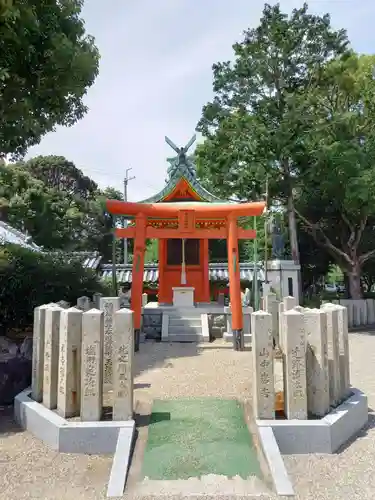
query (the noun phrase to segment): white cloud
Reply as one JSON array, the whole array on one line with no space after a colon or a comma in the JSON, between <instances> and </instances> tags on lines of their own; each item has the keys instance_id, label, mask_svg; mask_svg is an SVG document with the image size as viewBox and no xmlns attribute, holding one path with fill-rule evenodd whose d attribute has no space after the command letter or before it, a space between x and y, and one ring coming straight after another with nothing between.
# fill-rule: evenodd
<instances>
[{"instance_id":1,"label":"white cloud","mask_svg":"<svg viewBox=\"0 0 375 500\"><path fill-rule=\"evenodd\" d=\"M59 154L67 157L103 186L110 185L121 188L125 169L131 166L136 179L129 186L129 197L133 200L142 199L161 189L164 183L167 165L165 159L172 152L164 142L164 136L168 135L178 145L186 143L193 133L203 106L211 97L212 63L232 58L232 43L241 38L242 31L258 22L264 2L260 0L235 0L230 3L226 0L205 0L200 2L189 0L110 0L103 2L87 0L84 15L88 32L95 36L101 55L100 74L94 86L88 93L87 100L90 110L86 117L70 129L59 128L56 132L45 137L41 144L31 149L28 155L45 154ZM375 40L371 24L375 8L369 0L357 2L354 9L352 0L309 1L312 10L319 13L330 12L334 26L347 28L355 48L361 51L371 51ZM285 12L302 5L302 0L280 1Z\"/></svg>"}]
</instances>

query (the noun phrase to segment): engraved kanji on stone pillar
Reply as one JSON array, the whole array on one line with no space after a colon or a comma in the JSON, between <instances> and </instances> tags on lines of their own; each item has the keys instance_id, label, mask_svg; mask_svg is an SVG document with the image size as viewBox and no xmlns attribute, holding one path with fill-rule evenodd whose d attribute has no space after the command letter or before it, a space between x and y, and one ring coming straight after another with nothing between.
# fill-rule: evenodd
<instances>
[{"instance_id":1,"label":"engraved kanji on stone pillar","mask_svg":"<svg viewBox=\"0 0 375 500\"><path fill-rule=\"evenodd\" d=\"M327 317L324 310L314 309L304 311L305 328L307 343L307 389L308 411L311 414L320 417L325 416L329 411L330 403L329 390L328 367L327 327Z\"/></svg>"},{"instance_id":2,"label":"engraved kanji on stone pillar","mask_svg":"<svg viewBox=\"0 0 375 500\"><path fill-rule=\"evenodd\" d=\"M60 316L59 366L58 386L57 403L57 410L58 414L65 418L78 416L80 408L80 397L81 355L82 316L82 311L72 307L61 311Z\"/></svg>"},{"instance_id":3,"label":"engraved kanji on stone pillar","mask_svg":"<svg viewBox=\"0 0 375 500\"><path fill-rule=\"evenodd\" d=\"M285 360L284 391L285 411L288 419L307 419L307 392L306 369L306 340L304 322L304 315L297 311L293 310L289 310L284 313L284 348Z\"/></svg>"},{"instance_id":4,"label":"engraved kanji on stone pillar","mask_svg":"<svg viewBox=\"0 0 375 500\"><path fill-rule=\"evenodd\" d=\"M251 314L252 345L253 367L253 399L254 417L258 419L275 419L275 397L274 382L273 349L272 320L272 315L261 310Z\"/></svg>"},{"instance_id":5,"label":"engraved kanji on stone pillar","mask_svg":"<svg viewBox=\"0 0 375 500\"><path fill-rule=\"evenodd\" d=\"M82 353L81 376L81 391L80 416L82 421L97 421L101 420L103 400L103 357L104 335L104 315L102 311L96 309L92 309L83 314L82 321Z\"/></svg>"},{"instance_id":6,"label":"engraved kanji on stone pillar","mask_svg":"<svg viewBox=\"0 0 375 500\"><path fill-rule=\"evenodd\" d=\"M104 313L104 351L103 374L103 380L104 384L108 385L112 385L113 381L112 357L113 329L114 315L120 308L120 297L101 297L100 302L100 308Z\"/></svg>"},{"instance_id":7,"label":"engraved kanji on stone pillar","mask_svg":"<svg viewBox=\"0 0 375 500\"><path fill-rule=\"evenodd\" d=\"M55 409L57 405L58 379L59 340L60 322L60 316L62 308L56 305L46 308L45 313L45 331L44 354L43 392L43 405L50 409Z\"/></svg>"},{"instance_id":8,"label":"engraved kanji on stone pillar","mask_svg":"<svg viewBox=\"0 0 375 500\"><path fill-rule=\"evenodd\" d=\"M133 368L134 346L134 336L133 311L126 309L122 309L114 314L113 358L113 421L125 421L133 418Z\"/></svg>"}]
</instances>

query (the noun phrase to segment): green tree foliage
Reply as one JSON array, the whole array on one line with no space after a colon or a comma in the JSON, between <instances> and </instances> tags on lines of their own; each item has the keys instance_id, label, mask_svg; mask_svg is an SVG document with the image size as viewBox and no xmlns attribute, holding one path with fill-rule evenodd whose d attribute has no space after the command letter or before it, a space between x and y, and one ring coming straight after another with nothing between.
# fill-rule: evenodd
<instances>
[{"instance_id":1,"label":"green tree foliage","mask_svg":"<svg viewBox=\"0 0 375 500\"><path fill-rule=\"evenodd\" d=\"M92 37L85 33L84 22L81 16L83 0L44 0L40 1L26 0L0 2L0 156L10 155L14 158L22 157L30 146L39 143L43 135L53 130L56 125L70 126L83 117L87 110L83 100L88 88L93 84L98 73L99 55Z\"/></svg>"},{"instance_id":2,"label":"green tree foliage","mask_svg":"<svg viewBox=\"0 0 375 500\"><path fill-rule=\"evenodd\" d=\"M373 229L375 222L375 84L373 76L375 56L359 56L353 54L331 61L319 75L320 83L319 87L313 87L299 100L297 114L300 125L304 130L303 140L300 146L300 163L305 165L296 185L296 203L297 213L306 231L313 237L315 242L331 256L348 278L351 298L361 298L361 276L364 264L375 257L375 242Z\"/></svg>"},{"instance_id":3,"label":"green tree foliage","mask_svg":"<svg viewBox=\"0 0 375 500\"><path fill-rule=\"evenodd\" d=\"M295 144L301 132L293 119L294 109L289 103L293 96L298 96L311 86L311 74L316 75L327 60L346 52L348 41L344 31L333 31L328 15L321 17L309 14L307 5L293 11L290 17L281 12L279 5L271 6L266 4L258 27L245 31L243 41L234 45L234 62L214 63L213 70L215 100L205 106L198 128L207 140L196 150L198 170L201 177L207 179L209 183L218 185L223 196L249 200L259 197L265 190L266 177L268 176L271 199L279 199L287 206L288 212L291 249L294 260L299 260L293 199L294 180L298 175L299 166L295 160Z\"/></svg>"},{"instance_id":4,"label":"green tree foliage","mask_svg":"<svg viewBox=\"0 0 375 500\"><path fill-rule=\"evenodd\" d=\"M75 261L67 262L59 256L54 256L33 252L14 245L0 245L0 333L4 334L8 328L20 328L30 326L33 320L33 309L42 304L64 300L74 305L77 298L84 295L91 296L96 292L108 294L109 290L97 277L93 271L84 269L80 263Z\"/></svg>"},{"instance_id":5,"label":"green tree foliage","mask_svg":"<svg viewBox=\"0 0 375 500\"><path fill-rule=\"evenodd\" d=\"M66 251L96 250L100 252L106 262L112 259L112 238L114 221L104 208L104 203L107 198L122 200L122 194L113 188L108 188L103 191L89 178L71 162L60 156L39 156L28 161L14 164L0 165L0 219L9 223L14 227L28 233L33 239L35 243L47 249L60 249ZM119 255L122 241L116 243Z\"/></svg>"}]
</instances>

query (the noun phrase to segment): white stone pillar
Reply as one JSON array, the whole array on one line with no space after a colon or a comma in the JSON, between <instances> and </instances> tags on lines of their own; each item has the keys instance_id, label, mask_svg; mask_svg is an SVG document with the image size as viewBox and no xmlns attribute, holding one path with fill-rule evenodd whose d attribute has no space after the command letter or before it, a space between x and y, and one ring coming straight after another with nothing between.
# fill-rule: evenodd
<instances>
[{"instance_id":1,"label":"white stone pillar","mask_svg":"<svg viewBox=\"0 0 375 500\"><path fill-rule=\"evenodd\" d=\"M142 296L142 306L143 308L146 304L147 306L148 300L148 295L147 293L143 293Z\"/></svg>"},{"instance_id":2,"label":"white stone pillar","mask_svg":"<svg viewBox=\"0 0 375 500\"><path fill-rule=\"evenodd\" d=\"M272 293L268 293L264 299L265 310L272 316L272 332L275 345L279 345L279 336L278 313L278 303L276 295Z\"/></svg>"},{"instance_id":3,"label":"white stone pillar","mask_svg":"<svg viewBox=\"0 0 375 500\"><path fill-rule=\"evenodd\" d=\"M44 360L45 325L45 312L48 305L43 305L38 307L34 308L33 340L32 367L32 399L38 402L41 402L43 398L43 382Z\"/></svg>"},{"instance_id":4,"label":"white stone pillar","mask_svg":"<svg viewBox=\"0 0 375 500\"><path fill-rule=\"evenodd\" d=\"M45 331L44 354L43 392L43 405L51 410L57 408L58 376L59 344L60 318L62 308L56 305L46 308L45 313Z\"/></svg>"},{"instance_id":5,"label":"white stone pillar","mask_svg":"<svg viewBox=\"0 0 375 500\"><path fill-rule=\"evenodd\" d=\"M327 332L327 316L324 310L314 309L304 311L304 320L307 343L307 356L306 358L307 364L306 368L307 372L307 391L308 413L320 417L325 416L329 411L330 404L329 387L329 382Z\"/></svg>"},{"instance_id":6,"label":"white stone pillar","mask_svg":"<svg viewBox=\"0 0 375 500\"><path fill-rule=\"evenodd\" d=\"M82 323L82 311L75 308L70 308L61 311L60 318L59 366L57 405L57 410L58 414L65 418L78 416L80 408L81 347Z\"/></svg>"},{"instance_id":7,"label":"white stone pillar","mask_svg":"<svg viewBox=\"0 0 375 500\"><path fill-rule=\"evenodd\" d=\"M61 300L56 304L60 307L64 309L68 309L70 306L70 305L67 301L63 300Z\"/></svg>"},{"instance_id":8,"label":"white stone pillar","mask_svg":"<svg viewBox=\"0 0 375 500\"><path fill-rule=\"evenodd\" d=\"M82 319L82 352L81 375L81 389L80 416L82 421L97 421L101 420L103 401L103 358L104 336L104 315L102 311L96 309L92 309L83 314Z\"/></svg>"},{"instance_id":9,"label":"white stone pillar","mask_svg":"<svg viewBox=\"0 0 375 500\"><path fill-rule=\"evenodd\" d=\"M84 296L77 298L77 308L83 311L84 312L90 310L91 306L91 302L89 297L85 296Z\"/></svg>"},{"instance_id":10,"label":"white stone pillar","mask_svg":"<svg viewBox=\"0 0 375 500\"><path fill-rule=\"evenodd\" d=\"M114 314L119 310L121 306L119 297L101 297L100 302L100 308L104 313L104 351L103 374L103 381L105 385L112 385L113 381L112 356L113 330Z\"/></svg>"},{"instance_id":11,"label":"white stone pillar","mask_svg":"<svg viewBox=\"0 0 375 500\"><path fill-rule=\"evenodd\" d=\"M100 309L100 299L102 298L102 294L97 292L93 294L93 307L97 309Z\"/></svg>"},{"instance_id":12,"label":"white stone pillar","mask_svg":"<svg viewBox=\"0 0 375 500\"><path fill-rule=\"evenodd\" d=\"M287 311L292 309L298 305L296 297L288 296L283 298L284 307L284 311Z\"/></svg>"},{"instance_id":13,"label":"white stone pillar","mask_svg":"<svg viewBox=\"0 0 375 500\"><path fill-rule=\"evenodd\" d=\"M114 314L114 320L113 355L113 421L124 421L133 419L133 368L134 346L134 336L133 311L126 309L122 309Z\"/></svg>"},{"instance_id":14,"label":"white stone pillar","mask_svg":"<svg viewBox=\"0 0 375 500\"><path fill-rule=\"evenodd\" d=\"M253 399L254 417L257 419L275 419L275 395L274 382L273 349L272 320L272 315L261 310L251 314L252 345L253 367Z\"/></svg>"},{"instance_id":15,"label":"white stone pillar","mask_svg":"<svg viewBox=\"0 0 375 500\"><path fill-rule=\"evenodd\" d=\"M344 399L350 394L350 369L349 348L348 325L348 311L346 307L338 304L335 308L338 310L338 332L339 354L340 385L340 400ZM327 304L325 308L329 307L331 305Z\"/></svg>"},{"instance_id":16,"label":"white stone pillar","mask_svg":"<svg viewBox=\"0 0 375 500\"><path fill-rule=\"evenodd\" d=\"M304 322L304 315L297 311L293 310L288 310L283 314L284 318L284 325L285 329L284 334L285 372L284 373L284 400L285 412L288 419L307 419L307 391L306 368L306 340Z\"/></svg>"},{"instance_id":17,"label":"white stone pillar","mask_svg":"<svg viewBox=\"0 0 375 500\"><path fill-rule=\"evenodd\" d=\"M349 347L348 324L348 315L347 308L340 305L338 306L339 326L339 340L340 362L340 375L341 395L341 399L345 399L349 395L350 391L350 358Z\"/></svg>"},{"instance_id":18,"label":"white stone pillar","mask_svg":"<svg viewBox=\"0 0 375 500\"><path fill-rule=\"evenodd\" d=\"M283 341L284 343L283 334L283 327L284 325L283 314L285 310L285 307L283 302L279 302L281 303L278 303L278 343L276 344L279 348L283 349Z\"/></svg>"},{"instance_id":19,"label":"white stone pillar","mask_svg":"<svg viewBox=\"0 0 375 500\"><path fill-rule=\"evenodd\" d=\"M330 404L335 407L339 402L341 398L340 367L339 329L339 319L338 306L334 304L328 303L323 305L322 309L327 313L327 335L328 345L329 379Z\"/></svg>"}]
</instances>

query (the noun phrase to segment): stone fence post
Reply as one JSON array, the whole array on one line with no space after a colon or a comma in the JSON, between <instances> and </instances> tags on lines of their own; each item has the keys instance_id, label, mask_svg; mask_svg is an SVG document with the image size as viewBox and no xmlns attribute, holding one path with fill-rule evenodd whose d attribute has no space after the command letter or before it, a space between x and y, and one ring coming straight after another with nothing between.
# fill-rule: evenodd
<instances>
[{"instance_id":1,"label":"stone fence post","mask_svg":"<svg viewBox=\"0 0 375 500\"><path fill-rule=\"evenodd\" d=\"M52 410L57 407L58 379L59 346L60 332L60 319L62 308L56 305L46 308L45 313L45 331L44 354L43 381L43 405Z\"/></svg>"},{"instance_id":2,"label":"stone fence post","mask_svg":"<svg viewBox=\"0 0 375 500\"><path fill-rule=\"evenodd\" d=\"M133 369L134 347L134 334L133 311L126 309L121 309L114 314L113 362L113 421L124 421L133 419Z\"/></svg>"},{"instance_id":3,"label":"stone fence post","mask_svg":"<svg viewBox=\"0 0 375 500\"><path fill-rule=\"evenodd\" d=\"M254 417L257 419L275 419L275 400L274 377L273 354L272 315L263 311L257 311L251 314L253 373L253 399Z\"/></svg>"},{"instance_id":4,"label":"stone fence post","mask_svg":"<svg viewBox=\"0 0 375 500\"><path fill-rule=\"evenodd\" d=\"M103 312L97 309L91 309L83 314L82 319L82 353L81 376L81 393L80 416L82 421L99 421L102 415L103 397L103 355L104 333L104 317Z\"/></svg>"},{"instance_id":5,"label":"stone fence post","mask_svg":"<svg viewBox=\"0 0 375 500\"><path fill-rule=\"evenodd\" d=\"M112 377L113 377L112 358L113 330L114 316L121 306L119 297L100 297L100 308L104 313L104 351L103 374L103 381L106 386L111 386L113 382Z\"/></svg>"},{"instance_id":6,"label":"stone fence post","mask_svg":"<svg viewBox=\"0 0 375 500\"><path fill-rule=\"evenodd\" d=\"M79 415L80 407L81 352L82 318L82 311L72 307L72 308L62 310L60 316L59 366L57 402L57 411L62 417L67 418Z\"/></svg>"},{"instance_id":7,"label":"stone fence post","mask_svg":"<svg viewBox=\"0 0 375 500\"><path fill-rule=\"evenodd\" d=\"M308 344L307 349L307 392L308 412L314 416L323 417L329 412L330 403L329 390L328 363L327 338L327 316L324 310L314 309L304 311L305 331Z\"/></svg>"},{"instance_id":8,"label":"stone fence post","mask_svg":"<svg viewBox=\"0 0 375 500\"><path fill-rule=\"evenodd\" d=\"M272 318L272 328L273 340L274 346L279 345L279 328L278 319L279 309L279 305L276 294L268 293L264 298L264 310L271 314Z\"/></svg>"},{"instance_id":9,"label":"stone fence post","mask_svg":"<svg viewBox=\"0 0 375 500\"><path fill-rule=\"evenodd\" d=\"M339 314L337 305L328 303L322 306L322 310L326 311L327 317L327 336L328 358L329 381L330 404L335 407L339 402L341 398L340 366L339 328Z\"/></svg>"},{"instance_id":10,"label":"stone fence post","mask_svg":"<svg viewBox=\"0 0 375 500\"><path fill-rule=\"evenodd\" d=\"M307 419L307 394L306 371L306 339L304 321L304 315L299 312L292 309L283 313L284 324L283 329L283 348L285 357L284 376L284 392L285 412L288 419Z\"/></svg>"},{"instance_id":11,"label":"stone fence post","mask_svg":"<svg viewBox=\"0 0 375 500\"><path fill-rule=\"evenodd\" d=\"M77 308L83 311L83 312L87 311L91 309L91 303L90 298L86 296L82 296L77 299Z\"/></svg>"}]
</instances>

